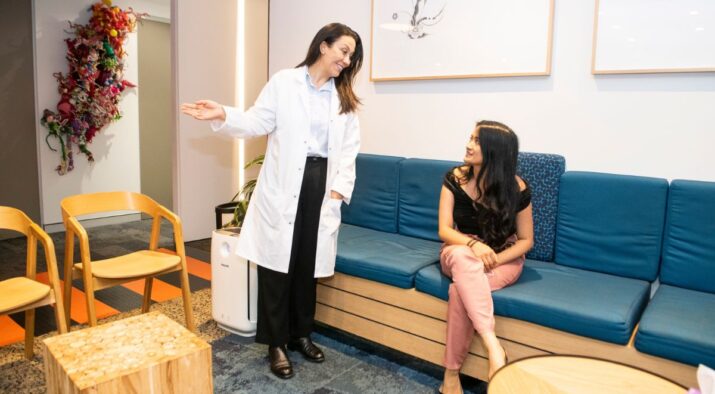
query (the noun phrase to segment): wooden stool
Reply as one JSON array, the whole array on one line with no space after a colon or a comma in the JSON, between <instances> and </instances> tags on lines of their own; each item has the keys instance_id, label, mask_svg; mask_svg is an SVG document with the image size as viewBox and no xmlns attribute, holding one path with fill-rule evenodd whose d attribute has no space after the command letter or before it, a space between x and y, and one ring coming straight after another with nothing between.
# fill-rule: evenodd
<instances>
[{"instance_id":1,"label":"wooden stool","mask_svg":"<svg viewBox=\"0 0 715 394\"><path fill-rule=\"evenodd\" d=\"M44 361L47 393L125 393L129 392L184 393L212 393L212 361L210 345L182 326L159 312L152 312L101 325L45 339Z\"/></svg>"}]
</instances>

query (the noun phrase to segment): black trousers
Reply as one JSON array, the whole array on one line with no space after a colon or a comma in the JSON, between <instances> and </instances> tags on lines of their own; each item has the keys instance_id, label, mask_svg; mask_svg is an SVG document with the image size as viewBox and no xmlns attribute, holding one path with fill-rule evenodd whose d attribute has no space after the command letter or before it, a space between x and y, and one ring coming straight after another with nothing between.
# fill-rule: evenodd
<instances>
[{"instance_id":1,"label":"black trousers","mask_svg":"<svg viewBox=\"0 0 715 394\"><path fill-rule=\"evenodd\" d=\"M326 188L327 159L307 157L295 221L288 273L282 273L258 266L258 309L256 342L276 346L284 345L292 338L307 337L313 331L316 297L316 289L317 281L314 277L316 250L321 207Z\"/></svg>"}]
</instances>

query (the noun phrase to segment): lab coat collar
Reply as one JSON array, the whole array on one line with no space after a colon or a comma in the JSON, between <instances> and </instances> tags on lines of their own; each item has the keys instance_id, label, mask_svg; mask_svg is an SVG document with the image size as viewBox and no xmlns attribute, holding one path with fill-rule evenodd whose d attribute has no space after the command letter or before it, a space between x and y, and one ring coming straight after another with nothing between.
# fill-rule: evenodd
<instances>
[{"instance_id":1,"label":"lab coat collar","mask_svg":"<svg viewBox=\"0 0 715 394\"><path fill-rule=\"evenodd\" d=\"M305 76L305 81L309 88L315 89L319 91L333 91L335 86L334 82L334 78L330 78L318 89L313 82L311 77L309 73L308 66L303 66L303 72Z\"/></svg>"}]
</instances>

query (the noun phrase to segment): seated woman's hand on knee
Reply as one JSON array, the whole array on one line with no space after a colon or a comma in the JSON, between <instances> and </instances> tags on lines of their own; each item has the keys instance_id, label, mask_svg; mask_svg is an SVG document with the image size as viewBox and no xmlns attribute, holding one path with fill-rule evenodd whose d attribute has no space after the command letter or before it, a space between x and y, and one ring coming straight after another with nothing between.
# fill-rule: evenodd
<instances>
[{"instance_id":1,"label":"seated woman's hand on knee","mask_svg":"<svg viewBox=\"0 0 715 394\"><path fill-rule=\"evenodd\" d=\"M471 249L475 256L477 258L482 261L485 267L485 270L489 271L498 265L498 258L496 254L492 248L485 244L481 242L476 242L471 245Z\"/></svg>"}]
</instances>

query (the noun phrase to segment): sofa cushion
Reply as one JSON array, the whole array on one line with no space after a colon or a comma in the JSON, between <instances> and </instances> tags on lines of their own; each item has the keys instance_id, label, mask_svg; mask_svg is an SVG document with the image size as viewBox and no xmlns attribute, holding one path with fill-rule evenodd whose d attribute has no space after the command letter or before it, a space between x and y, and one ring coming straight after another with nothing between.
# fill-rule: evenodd
<instances>
[{"instance_id":1,"label":"sofa cushion","mask_svg":"<svg viewBox=\"0 0 715 394\"><path fill-rule=\"evenodd\" d=\"M636 337L635 346L639 351L693 365L701 363L715 369L715 311L715 294L696 291L665 285L661 285L643 314Z\"/></svg>"},{"instance_id":2,"label":"sofa cushion","mask_svg":"<svg viewBox=\"0 0 715 394\"><path fill-rule=\"evenodd\" d=\"M423 268L418 271L415 280L415 288L419 291L440 298L444 300L448 300L448 291L451 280L441 272L440 264L436 263Z\"/></svg>"},{"instance_id":3,"label":"sofa cushion","mask_svg":"<svg viewBox=\"0 0 715 394\"><path fill-rule=\"evenodd\" d=\"M405 159L400 163L398 232L403 235L436 241L440 240L438 236L438 211L439 199L444 176L450 168L460 164L459 162L421 159Z\"/></svg>"},{"instance_id":4,"label":"sofa cushion","mask_svg":"<svg viewBox=\"0 0 715 394\"><path fill-rule=\"evenodd\" d=\"M562 265L649 281L653 281L657 276L663 231L668 184L665 179L586 172L566 172L561 178L559 198L555 262Z\"/></svg>"},{"instance_id":5,"label":"sofa cushion","mask_svg":"<svg viewBox=\"0 0 715 394\"><path fill-rule=\"evenodd\" d=\"M437 261L439 257L440 243L393 233L382 232L362 227L342 224L339 233L336 266L336 271L355 276L403 288L414 288L414 279L418 270Z\"/></svg>"},{"instance_id":6,"label":"sofa cushion","mask_svg":"<svg viewBox=\"0 0 715 394\"><path fill-rule=\"evenodd\" d=\"M660 279L661 283L697 290L715 293L715 243L712 236L715 232L715 183L694 181L674 180L670 186Z\"/></svg>"},{"instance_id":7,"label":"sofa cushion","mask_svg":"<svg viewBox=\"0 0 715 394\"><path fill-rule=\"evenodd\" d=\"M527 258L544 261L554 261L554 246L556 230L556 223L558 204L559 184L560 178L565 170L565 160L561 155L524 152L520 152L518 158L518 175L527 181L532 191L532 200L534 228L534 245L528 253Z\"/></svg>"},{"instance_id":8,"label":"sofa cushion","mask_svg":"<svg viewBox=\"0 0 715 394\"><path fill-rule=\"evenodd\" d=\"M342 222L391 233L397 233L397 205L399 170L399 163L404 159L399 157L365 154L358 154L356 161L356 180L350 206L343 204L342 211Z\"/></svg>"},{"instance_id":9,"label":"sofa cushion","mask_svg":"<svg viewBox=\"0 0 715 394\"><path fill-rule=\"evenodd\" d=\"M533 260L527 260L522 274L518 282L513 285L492 293L495 307L495 314L527 321L541 325L609 342L621 344L627 343L648 299L650 284L644 281L605 274ZM450 281L440 273L439 265L432 265L419 271L416 278L416 290L447 300Z\"/></svg>"}]
</instances>

